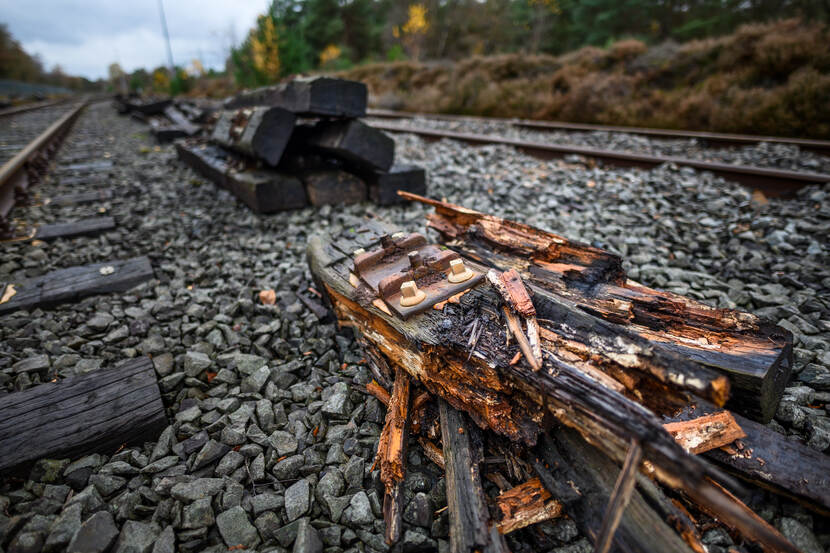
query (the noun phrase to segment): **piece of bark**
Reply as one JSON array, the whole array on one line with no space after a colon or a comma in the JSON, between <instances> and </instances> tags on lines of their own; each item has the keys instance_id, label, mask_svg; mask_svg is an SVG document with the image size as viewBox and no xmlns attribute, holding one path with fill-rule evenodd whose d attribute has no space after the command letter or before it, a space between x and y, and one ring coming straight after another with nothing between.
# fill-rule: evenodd
<instances>
[{"instance_id":1,"label":"piece of bark","mask_svg":"<svg viewBox=\"0 0 830 553\"><path fill-rule=\"evenodd\" d=\"M376 306L366 285L356 289L349 280L355 249L380 251L381 237L389 233L389 228L370 220L366 227L327 238L311 236L308 246L309 263L316 282L329 297L338 320L359 332L393 363L404 368L430 392L471 415L476 422L512 439L532 444L549 415L576 429L612 459L623 462L629 442L634 439L640 442L652 475L663 484L688 494L746 525L754 524L726 502L720 493L704 479L709 476L725 479L725 475L685 452L664 429L653 413L632 399L608 388L551 349L546 350L545 370L537 371L509 363L516 350L505 346L504 326L495 318L501 299L489 286L476 286L462 296L454 309L441 312L428 310L403 320ZM637 367L641 357L650 363L661 362L653 369L685 371L684 362L671 354L651 355L651 349L637 351L626 345L626 333L617 325L610 325L602 339L611 346L597 348L589 362L609 362L608 348L623 348L625 368ZM475 352L469 353L465 313L479 313L486 330ZM670 381L665 384L665 391L686 386L707 388L696 383ZM537 301L535 307L541 318L545 316L544 302ZM568 322L567 303L560 303L564 321ZM473 264L478 272L484 268Z\"/></svg>"},{"instance_id":2,"label":"piece of bark","mask_svg":"<svg viewBox=\"0 0 830 553\"><path fill-rule=\"evenodd\" d=\"M418 441L421 446L425 456L443 470L445 469L445 462L442 450L433 442L423 437L419 437Z\"/></svg>"},{"instance_id":3,"label":"piece of bark","mask_svg":"<svg viewBox=\"0 0 830 553\"><path fill-rule=\"evenodd\" d=\"M325 77L314 77L310 78L298 78L276 85L243 92L225 102L225 109L234 109L259 105L280 107L300 115L315 117L365 117L368 94L367 86L361 82Z\"/></svg>"},{"instance_id":4,"label":"piece of bark","mask_svg":"<svg viewBox=\"0 0 830 553\"><path fill-rule=\"evenodd\" d=\"M391 397L388 391L379 384L374 380L366 384L366 391L372 395L388 407Z\"/></svg>"},{"instance_id":5,"label":"piece of bark","mask_svg":"<svg viewBox=\"0 0 830 553\"><path fill-rule=\"evenodd\" d=\"M445 462L447 497L449 511L450 533L450 549L452 553L472 553L476 551L487 553L508 551L505 541L490 518L479 472L480 453L476 427L467 423L464 413L457 411L445 402L439 400L444 458Z\"/></svg>"},{"instance_id":6,"label":"piece of bark","mask_svg":"<svg viewBox=\"0 0 830 553\"><path fill-rule=\"evenodd\" d=\"M383 511L386 526L385 533L385 540L388 546L398 542L402 533L403 492L402 486L405 478L406 468L406 454L408 438L408 426L410 395L410 381L407 373L398 367L383 429L379 438L377 456L380 467L380 478L385 488Z\"/></svg>"},{"instance_id":7,"label":"piece of bark","mask_svg":"<svg viewBox=\"0 0 830 553\"><path fill-rule=\"evenodd\" d=\"M124 260L117 260L55 270L38 277L14 283L17 292L8 302L0 304L0 314L22 309L46 308L92 295L125 291L153 277L153 271L149 259L143 256Z\"/></svg>"},{"instance_id":8,"label":"piece of bark","mask_svg":"<svg viewBox=\"0 0 830 553\"><path fill-rule=\"evenodd\" d=\"M662 425L685 450L693 454L698 454L727 445L738 439L746 437L746 434L729 411L723 410L709 415L705 415L691 420L668 423Z\"/></svg>"},{"instance_id":9,"label":"piece of bark","mask_svg":"<svg viewBox=\"0 0 830 553\"><path fill-rule=\"evenodd\" d=\"M96 217L64 223L58 223L43 225L37 228L34 238L40 240L50 240L60 238L67 238L95 234L115 228L115 220L111 217Z\"/></svg>"},{"instance_id":10,"label":"piece of bark","mask_svg":"<svg viewBox=\"0 0 830 553\"><path fill-rule=\"evenodd\" d=\"M153 441L168 424L158 388L152 361L145 356L113 368L100 370L85 375L68 377L57 382L42 384L24 391L5 395L0 403L0 471L13 471L18 468L29 469L31 462L41 458L70 458L95 452L111 454L124 445L142 445L146 441Z\"/></svg>"},{"instance_id":11,"label":"piece of bark","mask_svg":"<svg viewBox=\"0 0 830 553\"><path fill-rule=\"evenodd\" d=\"M558 518L563 513L563 507L561 503L555 500L537 477L501 493L496 500L496 504L501 514L501 519L498 523L499 530L503 535L514 531L542 521Z\"/></svg>"},{"instance_id":12,"label":"piece of bark","mask_svg":"<svg viewBox=\"0 0 830 553\"><path fill-rule=\"evenodd\" d=\"M394 141L384 133L357 120L352 119L323 122L318 123L305 141L307 145L349 162L362 169L372 171L388 171L394 160Z\"/></svg>"},{"instance_id":13,"label":"piece of bark","mask_svg":"<svg viewBox=\"0 0 830 553\"><path fill-rule=\"evenodd\" d=\"M402 197L434 206L436 211L429 217L429 227L436 229L455 250L501 270L515 268L530 287L537 301L540 292L566 300L594 318L622 325L648 342L652 347L675 353L685 359L721 372L730 378L732 391L729 407L766 423L772 417L790 373L792 362L792 335L787 330L763 321L751 314L728 309L715 309L685 297L648 288L627 279L620 257L604 250L520 223L403 192ZM668 372L664 378L669 380L677 378ZM698 390L697 395L715 399Z\"/></svg>"},{"instance_id":14,"label":"piece of bark","mask_svg":"<svg viewBox=\"0 0 830 553\"><path fill-rule=\"evenodd\" d=\"M319 170L307 171L302 174L302 179L305 184L309 201L312 205L316 206L359 203L366 200L367 196L366 184L359 177L345 171L336 169L323 169Z\"/></svg>"},{"instance_id":15,"label":"piece of bark","mask_svg":"<svg viewBox=\"0 0 830 553\"><path fill-rule=\"evenodd\" d=\"M420 167L395 163L388 171L372 171L363 175L368 185L370 200L379 205L392 205L406 201L397 194L399 190L421 195L426 194L427 187L426 170Z\"/></svg>"},{"instance_id":16,"label":"piece of bark","mask_svg":"<svg viewBox=\"0 0 830 553\"><path fill-rule=\"evenodd\" d=\"M291 136L296 118L292 112L276 107L254 107L238 110L221 112L211 135L211 140L222 146L257 159L261 159L273 167L279 163Z\"/></svg>"}]
</instances>

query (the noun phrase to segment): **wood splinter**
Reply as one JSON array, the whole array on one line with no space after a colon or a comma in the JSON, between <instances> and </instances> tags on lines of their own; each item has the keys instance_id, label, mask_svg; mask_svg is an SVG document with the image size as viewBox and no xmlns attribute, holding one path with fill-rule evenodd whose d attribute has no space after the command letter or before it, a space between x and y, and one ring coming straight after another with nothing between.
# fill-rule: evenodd
<instances>
[{"instance_id":1,"label":"wood splinter","mask_svg":"<svg viewBox=\"0 0 830 553\"><path fill-rule=\"evenodd\" d=\"M643 455L642 448L637 440L631 440L628 452L610 498L608 505L596 543L595 553L607 553L610 549L613 537L622 517L623 512L628 504L636 482L635 477Z\"/></svg>"},{"instance_id":2,"label":"wood splinter","mask_svg":"<svg viewBox=\"0 0 830 553\"><path fill-rule=\"evenodd\" d=\"M385 542L390 545L399 542L402 528L403 496L402 485L405 477L406 463L406 449L408 438L408 426L410 395L410 379L406 372L397 366L392 394L389 401L385 423L379 439L377 457L380 467L380 477L385 487L383 510L385 525Z\"/></svg>"},{"instance_id":3,"label":"wood splinter","mask_svg":"<svg viewBox=\"0 0 830 553\"><path fill-rule=\"evenodd\" d=\"M526 482L501 493L496 500L498 508L502 515L502 519L498 523L499 533L506 534L542 521L558 518L563 512L563 504L553 499L551 495L542 484L539 478L535 477Z\"/></svg>"},{"instance_id":4,"label":"wood splinter","mask_svg":"<svg viewBox=\"0 0 830 553\"><path fill-rule=\"evenodd\" d=\"M725 410L686 421L666 423L664 427L685 450L693 454L702 453L728 445L738 439L745 438L746 434L730 412Z\"/></svg>"},{"instance_id":5,"label":"wood splinter","mask_svg":"<svg viewBox=\"0 0 830 553\"><path fill-rule=\"evenodd\" d=\"M508 327L516 339L522 352L535 372L541 368L543 362L539 332L539 328L535 308L518 272L513 269L500 274L492 268L486 275L488 281L499 293L506 304L503 309L508 323ZM522 329L518 318L514 315L513 310L525 319L527 335Z\"/></svg>"}]
</instances>

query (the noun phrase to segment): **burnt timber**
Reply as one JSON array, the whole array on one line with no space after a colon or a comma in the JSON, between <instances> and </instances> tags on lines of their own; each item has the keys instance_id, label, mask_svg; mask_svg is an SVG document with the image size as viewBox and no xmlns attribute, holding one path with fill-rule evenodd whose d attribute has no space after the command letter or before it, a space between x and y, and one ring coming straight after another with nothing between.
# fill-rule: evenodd
<instances>
[{"instance_id":1,"label":"burnt timber","mask_svg":"<svg viewBox=\"0 0 830 553\"><path fill-rule=\"evenodd\" d=\"M168 423L157 384L152 361L147 356L123 363L116 367L84 375L68 377L56 383L46 383L24 391L4 396L0 411L0 471L11 470L43 457L58 456L72 457L93 452L113 453L123 444L142 444L155 439Z\"/></svg>"},{"instance_id":2,"label":"burnt timber","mask_svg":"<svg viewBox=\"0 0 830 553\"><path fill-rule=\"evenodd\" d=\"M643 462L635 465L655 481L680 494L699 509L713 515L746 538L763 544L769 551L795 551L792 545L717 483L733 482L717 469L686 452L663 427L660 418L698 400L722 405L729 398L730 380L715 370L624 327L580 307L574 300L575 291L563 286L556 294L527 280L540 327L544 366L536 372L521 355L515 340L511 343L500 314L503 296L477 278L489 269L482 258L462 257L451 250L432 250L419 235L405 235L394 228L370 220L365 228L331 237L313 236L308 245L309 264L321 290L325 290L340 324L351 328L391 366L404 368L425 390L468 414L478 426L532 447L554 418L576 431L610 460L622 464L632 443L642 449ZM588 276L619 275L619 263L610 263L604 251L591 251L590 263L568 267L570 279L583 284ZM467 289L444 295L448 266L461 258L473 275ZM549 241L551 256L562 255L573 265L574 252ZM449 205L465 222L478 221L482 214ZM414 307L396 306L401 298L415 298L425 290L427 298ZM537 246L530 234L511 245ZM735 311L727 328L744 319ZM640 542L626 551L651 550ZM542 252L534 250L524 254L525 260ZM747 335L760 331L749 327L741 330ZM404 293L406 277L414 281ZM525 227L516 223L505 222L506 227ZM550 265L556 259L540 258ZM401 268L400 258L410 262ZM512 258L506 253L499 260Z\"/></svg>"},{"instance_id":3,"label":"burnt timber","mask_svg":"<svg viewBox=\"0 0 830 553\"><path fill-rule=\"evenodd\" d=\"M214 142L248 156L261 158L272 166L276 166L282 157L294 127L296 117L292 112L276 107L254 107L232 111L225 111L221 112L215 126L211 137Z\"/></svg>"}]
</instances>

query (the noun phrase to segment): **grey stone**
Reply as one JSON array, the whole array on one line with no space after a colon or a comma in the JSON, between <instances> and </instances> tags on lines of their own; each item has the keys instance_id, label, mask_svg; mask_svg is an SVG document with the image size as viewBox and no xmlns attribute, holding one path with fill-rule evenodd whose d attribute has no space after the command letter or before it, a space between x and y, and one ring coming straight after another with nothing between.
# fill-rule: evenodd
<instances>
[{"instance_id":1,"label":"grey stone","mask_svg":"<svg viewBox=\"0 0 830 553\"><path fill-rule=\"evenodd\" d=\"M45 354L37 355L26 358L12 365L12 369L15 373L38 372L50 368L50 360L49 356Z\"/></svg>"},{"instance_id":2,"label":"grey stone","mask_svg":"<svg viewBox=\"0 0 830 553\"><path fill-rule=\"evenodd\" d=\"M284 498L274 493L267 492L255 495L251 499L251 507L255 516L257 516L266 511L275 511L284 506Z\"/></svg>"},{"instance_id":3,"label":"grey stone","mask_svg":"<svg viewBox=\"0 0 830 553\"><path fill-rule=\"evenodd\" d=\"M336 522L340 521L341 517L345 510L349 505L351 500L350 496L335 497L331 496L327 496L322 499L323 501L328 508L332 521Z\"/></svg>"},{"instance_id":4,"label":"grey stone","mask_svg":"<svg viewBox=\"0 0 830 553\"><path fill-rule=\"evenodd\" d=\"M176 536L172 526L166 526L158 536L153 547L152 553L176 553Z\"/></svg>"},{"instance_id":5,"label":"grey stone","mask_svg":"<svg viewBox=\"0 0 830 553\"><path fill-rule=\"evenodd\" d=\"M188 351L184 357L183 365L184 371L188 376L195 377L199 376L204 371L211 366L212 362L209 356L204 353L196 351Z\"/></svg>"},{"instance_id":6,"label":"grey stone","mask_svg":"<svg viewBox=\"0 0 830 553\"><path fill-rule=\"evenodd\" d=\"M131 520L124 521L124 523L117 541L114 547L113 553L150 553L154 543L159 533L159 527L154 523L148 523Z\"/></svg>"},{"instance_id":7,"label":"grey stone","mask_svg":"<svg viewBox=\"0 0 830 553\"><path fill-rule=\"evenodd\" d=\"M338 392L334 394L326 401L322 407L322 412L325 414L336 417L347 417L352 410L352 406L347 393L343 392Z\"/></svg>"},{"instance_id":8,"label":"grey stone","mask_svg":"<svg viewBox=\"0 0 830 553\"><path fill-rule=\"evenodd\" d=\"M348 518L352 524L359 525L364 525L371 524L375 520L367 494L361 490L352 496L349 506Z\"/></svg>"},{"instance_id":9,"label":"grey stone","mask_svg":"<svg viewBox=\"0 0 830 553\"><path fill-rule=\"evenodd\" d=\"M305 519L301 519L292 553L322 553L323 548L323 544L316 529Z\"/></svg>"},{"instance_id":10,"label":"grey stone","mask_svg":"<svg viewBox=\"0 0 830 553\"><path fill-rule=\"evenodd\" d=\"M265 366L267 364L267 360L259 356L246 354L236 354L233 363L237 370L244 375L249 375L261 367Z\"/></svg>"},{"instance_id":11,"label":"grey stone","mask_svg":"<svg viewBox=\"0 0 830 553\"><path fill-rule=\"evenodd\" d=\"M286 489L284 499L285 503L286 515L289 521L293 521L307 513L310 508L311 500L311 492L309 483L306 479L301 479Z\"/></svg>"},{"instance_id":12,"label":"grey stone","mask_svg":"<svg viewBox=\"0 0 830 553\"><path fill-rule=\"evenodd\" d=\"M299 444L296 438L287 432L283 431L276 431L269 436L269 441L272 447L276 449L277 453L280 457L292 454L296 452Z\"/></svg>"},{"instance_id":13,"label":"grey stone","mask_svg":"<svg viewBox=\"0 0 830 553\"><path fill-rule=\"evenodd\" d=\"M112 545L119 533L112 516L108 511L99 511L93 515L82 524L80 528L71 541L67 549L68 553L103 553Z\"/></svg>"},{"instance_id":14,"label":"grey stone","mask_svg":"<svg viewBox=\"0 0 830 553\"><path fill-rule=\"evenodd\" d=\"M812 531L806 526L794 518L786 517L782 517L779 522L778 527L782 534L794 545L804 553L823 553L823 549Z\"/></svg>"},{"instance_id":15,"label":"grey stone","mask_svg":"<svg viewBox=\"0 0 830 553\"><path fill-rule=\"evenodd\" d=\"M427 494L421 492L417 492L404 510L403 519L413 525L424 527L429 527L432 522L432 509Z\"/></svg>"},{"instance_id":16,"label":"grey stone","mask_svg":"<svg viewBox=\"0 0 830 553\"><path fill-rule=\"evenodd\" d=\"M163 457L148 464L139 471L143 474L153 474L164 471L172 467L181 462L180 457L173 455L169 456Z\"/></svg>"},{"instance_id":17,"label":"grey stone","mask_svg":"<svg viewBox=\"0 0 830 553\"><path fill-rule=\"evenodd\" d=\"M363 483L365 462L363 458L356 456L352 456L349 460L344 469L344 476L347 484L350 489L357 489L363 487Z\"/></svg>"},{"instance_id":18,"label":"grey stone","mask_svg":"<svg viewBox=\"0 0 830 553\"><path fill-rule=\"evenodd\" d=\"M89 482L102 496L107 497L124 487L127 481L125 478L118 476L103 474L94 474L89 478Z\"/></svg>"},{"instance_id":19,"label":"grey stone","mask_svg":"<svg viewBox=\"0 0 830 553\"><path fill-rule=\"evenodd\" d=\"M44 541L44 537L42 533L24 530L18 533L11 541L8 547L8 553L39 553L42 549Z\"/></svg>"},{"instance_id":20,"label":"grey stone","mask_svg":"<svg viewBox=\"0 0 830 553\"><path fill-rule=\"evenodd\" d=\"M254 521L254 525L257 529L261 537L266 541L275 540L277 533L282 526L281 521L277 514L271 511L267 511L258 516Z\"/></svg>"},{"instance_id":21,"label":"grey stone","mask_svg":"<svg viewBox=\"0 0 830 553\"><path fill-rule=\"evenodd\" d=\"M221 459L215 470L215 474L219 476L228 476L231 474L244 463L244 456L239 452L231 450Z\"/></svg>"},{"instance_id":22,"label":"grey stone","mask_svg":"<svg viewBox=\"0 0 830 553\"><path fill-rule=\"evenodd\" d=\"M240 386L240 390L244 393L259 393L262 388L270 377L270 371L265 365L256 370L251 374L242 380Z\"/></svg>"},{"instance_id":23,"label":"grey stone","mask_svg":"<svg viewBox=\"0 0 830 553\"><path fill-rule=\"evenodd\" d=\"M78 504L73 504L64 509L63 511L54 522L51 527L43 548L44 553L49 553L61 550L67 546L75 534L81 527L82 505Z\"/></svg>"},{"instance_id":24,"label":"grey stone","mask_svg":"<svg viewBox=\"0 0 830 553\"><path fill-rule=\"evenodd\" d=\"M209 465L221 459L231 448L225 444L218 442L214 440L210 440L204 445L194 459L191 470L194 471Z\"/></svg>"},{"instance_id":25,"label":"grey stone","mask_svg":"<svg viewBox=\"0 0 830 553\"><path fill-rule=\"evenodd\" d=\"M210 497L203 499L199 499L184 507L183 512L182 528L187 529L191 529L212 526L215 520Z\"/></svg>"},{"instance_id":26,"label":"grey stone","mask_svg":"<svg viewBox=\"0 0 830 553\"><path fill-rule=\"evenodd\" d=\"M316 491L315 492L318 499L322 500L323 497L328 496L340 496L345 489L345 481L342 474L338 468L334 467L326 472L320 479L316 487Z\"/></svg>"},{"instance_id":27,"label":"grey stone","mask_svg":"<svg viewBox=\"0 0 830 553\"><path fill-rule=\"evenodd\" d=\"M171 492L172 497L181 501L189 502L211 497L221 492L224 486L224 480L221 478L201 478L190 482L177 484L172 487Z\"/></svg>"},{"instance_id":28,"label":"grey stone","mask_svg":"<svg viewBox=\"0 0 830 553\"><path fill-rule=\"evenodd\" d=\"M300 469L303 467L305 461L303 455L294 455L284 459L276 464L273 469L273 474L281 481L296 479L300 473Z\"/></svg>"},{"instance_id":29,"label":"grey stone","mask_svg":"<svg viewBox=\"0 0 830 553\"><path fill-rule=\"evenodd\" d=\"M242 545L249 548L254 548L260 543L260 539L256 529L251 523L246 512L241 506L237 506L221 513L216 518L216 523L220 533L225 543L229 547L233 547L238 545Z\"/></svg>"}]
</instances>

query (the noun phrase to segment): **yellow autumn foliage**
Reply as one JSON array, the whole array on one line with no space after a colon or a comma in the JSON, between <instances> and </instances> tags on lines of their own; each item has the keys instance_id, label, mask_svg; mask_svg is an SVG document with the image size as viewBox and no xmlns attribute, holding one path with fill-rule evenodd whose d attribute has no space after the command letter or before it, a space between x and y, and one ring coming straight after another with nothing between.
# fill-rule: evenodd
<instances>
[{"instance_id":1,"label":"yellow autumn foliage","mask_svg":"<svg viewBox=\"0 0 830 553\"><path fill-rule=\"evenodd\" d=\"M324 48L319 57L320 65L324 66L333 61L339 58L342 53L341 48L334 44L330 44Z\"/></svg>"},{"instance_id":2,"label":"yellow autumn foliage","mask_svg":"<svg viewBox=\"0 0 830 553\"><path fill-rule=\"evenodd\" d=\"M277 76L280 70L279 49L278 38L275 26L272 18L261 14L258 19L260 34L253 30L251 31L250 40L254 67L263 74L270 76Z\"/></svg>"}]
</instances>

